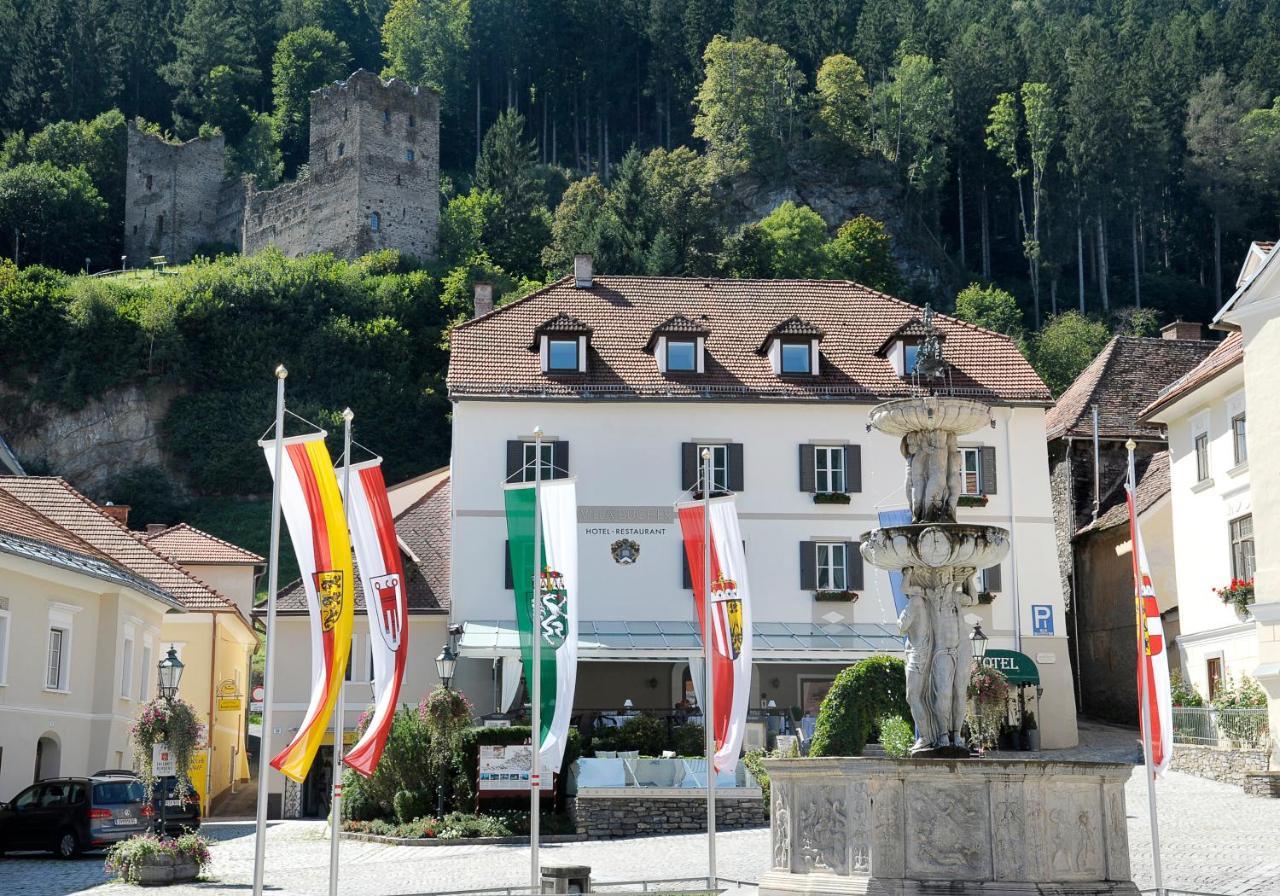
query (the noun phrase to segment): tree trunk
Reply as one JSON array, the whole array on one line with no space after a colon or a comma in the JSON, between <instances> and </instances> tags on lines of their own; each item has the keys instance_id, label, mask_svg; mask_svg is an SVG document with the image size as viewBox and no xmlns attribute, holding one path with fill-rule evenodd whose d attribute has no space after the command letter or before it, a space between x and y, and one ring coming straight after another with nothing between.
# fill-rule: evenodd
<instances>
[{"instance_id":1,"label":"tree trunk","mask_svg":"<svg viewBox=\"0 0 1280 896\"><path fill-rule=\"evenodd\" d=\"M582 165L580 134L579 105L578 88L575 86L574 94L572 120L573 120L573 141L574 163L575 171L582 171Z\"/></svg>"},{"instance_id":2,"label":"tree trunk","mask_svg":"<svg viewBox=\"0 0 1280 896\"><path fill-rule=\"evenodd\" d=\"M965 227L965 212L963 178L963 161L957 161L957 184L960 262L962 270L967 271Z\"/></svg>"},{"instance_id":3,"label":"tree trunk","mask_svg":"<svg viewBox=\"0 0 1280 896\"><path fill-rule=\"evenodd\" d=\"M1139 259L1139 245L1138 214L1135 207L1132 218L1132 251L1135 304L1137 308L1142 308L1141 293L1141 273Z\"/></svg>"},{"instance_id":4,"label":"tree trunk","mask_svg":"<svg viewBox=\"0 0 1280 896\"><path fill-rule=\"evenodd\" d=\"M1214 284L1215 306L1222 307L1222 282L1221 259L1221 236L1220 215L1216 210L1213 217L1214 239Z\"/></svg>"},{"instance_id":5,"label":"tree trunk","mask_svg":"<svg viewBox=\"0 0 1280 896\"><path fill-rule=\"evenodd\" d=\"M548 148L548 105L545 96L539 95L539 102L542 108L541 158L543 165L548 162L550 155Z\"/></svg>"},{"instance_id":6,"label":"tree trunk","mask_svg":"<svg viewBox=\"0 0 1280 896\"><path fill-rule=\"evenodd\" d=\"M1110 308L1108 282L1109 276L1106 241L1106 228L1101 208L1099 208L1097 219L1098 249L1098 275L1100 295L1104 313L1109 313Z\"/></svg>"},{"instance_id":7,"label":"tree trunk","mask_svg":"<svg viewBox=\"0 0 1280 896\"><path fill-rule=\"evenodd\" d=\"M980 219L981 271L983 280L988 283L991 278L991 257L988 189L985 181L982 185L980 211Z\"/></svg>"},{"instance_id":8,"label":"tree trunk","mask_svg":"<svg viewBox=\"0 0 1280 896\"><path fill-rule=\"evenodd\" d=\"M1077 205L1077 223L1076 227L1077 245L1077 273L1079 309L1081 314L1085 313L1086 306L1085 301L1085 274L1084 259L1082 214L1078 203Z\"/></svg>"},{"instance_id":9,"label":"tree trunk","mask_svg":"<svg viewBox=\"0 0 1280 896\"><path fill-rule=\"evenodd\" d=\"M475 108L475 126L476 130L475 139L475 156L477 163L481 153L482 137L481 112L481 85L479 77L477 77L476 87Z\"/></svg>"}]
</instances>

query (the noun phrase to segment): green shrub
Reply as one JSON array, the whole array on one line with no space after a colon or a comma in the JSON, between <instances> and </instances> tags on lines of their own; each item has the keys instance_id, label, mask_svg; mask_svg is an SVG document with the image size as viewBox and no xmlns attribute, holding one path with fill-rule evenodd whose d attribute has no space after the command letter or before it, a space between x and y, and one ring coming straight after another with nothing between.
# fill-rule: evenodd
<instances>
[{"instance_id":1,"label":"green shrub","mask_svg":"<svg viewBox=\"0 0 1280 896\"><path fill-rule=\"evenodd\" d=\"M426 816L430 814L432 807L429 795L424 793L402 790L396 793L393 799L393 805L395 817L402 825Z\"/></svg>"},{"instance_id":2,"label":"green shrub","mask_svg":"<svg viewBox=\"0 0 1280 896\"><path fill-rule=\"evenodd\" d=\"M914 741L914 730L911 724L899 716L887 716L881 718L878 723L880 734L880 743L887 755L893 758L906 758Z\"/></svg>"},{"instance_id":3,"label":"green shrub","mask_svg":"<svg viewBox=\"0 0 1280 896\"><path fill-rule=\"evenodd\" d=\"M767 815L771 813L771 781L768 773L763 764L763 760L770 757L769 753L758 750L751 750L744 754L741 761L751 773L761 788L763 804Z\"/></svg>"},{"instance_id":4,"label":"green shrub","mask_svg":"<svg viewBox=\"0 0 1280 896\"><path fill-rule=\"evenodd\" d=\"M687 724L675 728L672 733L670 749L680 756L703 756L705 752L705 735L703 726L695 724Z\"/></svg>"},{"instance_id":5,"label":"green shrub","mask_svg":"<svg viewBox=\"0 0 1280 896\"><path fill-rule=\"evenodd\" d=\"M809 756L844 756L861 755L863 748L875 730L875 721L885 715L911 717L905 694L905 663L901 658L875 654L841 671L821 704Z\"/></svg>"}]
</instances>

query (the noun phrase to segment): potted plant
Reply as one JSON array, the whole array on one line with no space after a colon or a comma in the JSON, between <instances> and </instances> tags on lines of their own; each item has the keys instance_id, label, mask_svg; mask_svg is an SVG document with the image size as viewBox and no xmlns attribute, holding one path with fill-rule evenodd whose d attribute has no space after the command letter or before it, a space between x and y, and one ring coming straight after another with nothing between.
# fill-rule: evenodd
<instances>
[{"instance_id":1,"label":"potted plant","mask_svg":"<svg viewBox=\"0 0 1280 896\"><path fill-rule=\"evenodd\" d=\"M994 748L999 741L1000 732L1006 726L1007 706L1009 687L1006 675L990 666L975 664L971 671L968 693L971 702L969 724L972 740L986 749Z\"/></svg>"},{"instance_id":2,"label":"potted plant","mask_svg":"<svg viewBox=\"0 0 1280 896\"><path fill-rule=\"evenodd\" d=\"M847 505L851 502L851 497L848 493L836 492L816 492L813 496L813 503L818 504Z\"/></svg>"},{"instance_id":3,"label":"potted plant","mask_svg":"<svg viewBox=\"0 0 1280 896\"><path fill-rule=\"evenodd\" d=\"M144 833L119 842L109 849L104 867L106 871L124 881L142 885L160 886L194 881L211 861L209 841L197 833L189 832L175 838L165 838L152 833Z\"/></svg>"},{"instance_id":4,"label":"potted plant","mask_svg":"<svg viewBox=\"0 0 1280 896\"><path fill-rule=\"evenodd\" d=\"M1034 711L1028 710L1024 716L1022 724L1022 732L1025 743L1024 749L1036 752L1040 751L1040 735Z\"/></svg>"},{"instance_id":5,"label":"potted plant","mask_svg":"<svg viewBox=\"0 0 1280 896\"><path fill-rule=\"evenodd\" d=\"M1254 579L1233 578L1229 584L1222 588L1214 588L1215 592L1224 604L1230 604L1234 606L1237 616L1243 621L1247 620L1250 614L1249 607L1254 601Z\"/></svg>"}]
</instances>

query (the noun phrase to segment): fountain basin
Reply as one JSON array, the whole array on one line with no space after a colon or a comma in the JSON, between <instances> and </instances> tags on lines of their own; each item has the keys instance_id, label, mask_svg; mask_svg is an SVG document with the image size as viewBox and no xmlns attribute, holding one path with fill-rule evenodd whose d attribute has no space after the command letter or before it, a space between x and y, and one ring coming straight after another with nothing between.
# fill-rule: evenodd
<instances>
[{"instance_id":1,"label":"fountain basin","mask_svg":"<svg viewBox=\"0 0 1280 896\"><path fill-rule=\"evenodd\" d=\"M860 550L864 559L875 567L892 570L916 567L942 568L953 567L984 569L998 564L1009 552L1009 532L1005 529L992 526L950 523L925 523L876 529L863 534Z\"/></svg>"},{"instance_id":2,"label":"fountain basin","mask_svg":"<svg viewBox=\"0 0 1280 896\"><path fill-rule=\"evenodd\" d=\"M970 433L990 424L990 407L977 401L951 397L928 396L926 397L892 400L876 407L870 412L869 425L889 435L902 436L908 433L938 430L959 435Z\"/></svg>"}]
</instances>

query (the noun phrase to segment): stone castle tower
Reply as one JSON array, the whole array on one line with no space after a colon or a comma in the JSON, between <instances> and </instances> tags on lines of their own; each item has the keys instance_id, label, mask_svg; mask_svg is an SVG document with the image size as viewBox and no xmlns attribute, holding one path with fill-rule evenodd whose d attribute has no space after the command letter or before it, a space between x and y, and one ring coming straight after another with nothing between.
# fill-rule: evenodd
<instances>
[{"instance_id":1,"label":"stone castle tower","mask_svg":"<svg viewBox=\"0 0 1280 896\"><path fill-rule=\"evenodd\" d=\"M326 252L348 259L379 249L394 249L426 261L437 253L439 218L439 95L396 79L386 82L361 69L343 81L312 92L309 161L305 176L271 190L257 191L251 181L226 178L224 141L221 136L174 145L130 127L126 195L125 249L133 265L145 264L150 257L163 254L172 262L187 261L200 246L232 244L247 255L273 245L290 257Z\"/></svg>"}]
</instances>

